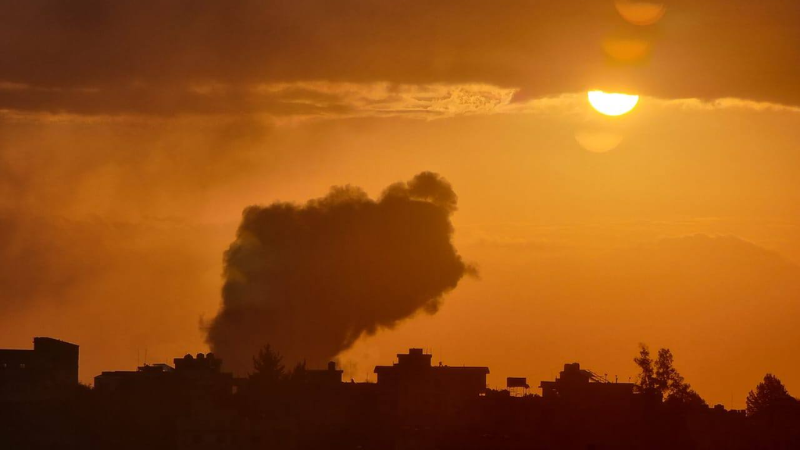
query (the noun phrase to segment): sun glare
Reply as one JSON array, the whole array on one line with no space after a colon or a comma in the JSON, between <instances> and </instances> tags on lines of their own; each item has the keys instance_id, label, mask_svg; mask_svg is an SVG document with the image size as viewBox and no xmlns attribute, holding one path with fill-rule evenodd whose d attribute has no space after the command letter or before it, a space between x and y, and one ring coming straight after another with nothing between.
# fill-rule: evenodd
<instances>
[{"instance_id":1,"label":"sun glare","mask_svg":"<svg viewBox=\"0 0 800 450\"><path fill-rule=\"evenodd\" d=\"M612 116L619 116L629 112L637 105L639 99L639 95L631 95L619 93L606 93L602 91L597 90L588 92L588 100L594 109L605 115Z\"/></svg>"}]
</instances>

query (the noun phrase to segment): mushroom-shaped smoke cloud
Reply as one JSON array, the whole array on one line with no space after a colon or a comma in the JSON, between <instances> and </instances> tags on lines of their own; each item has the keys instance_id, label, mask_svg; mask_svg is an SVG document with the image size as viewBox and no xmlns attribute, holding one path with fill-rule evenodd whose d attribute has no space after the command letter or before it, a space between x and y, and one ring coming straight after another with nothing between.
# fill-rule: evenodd
<instances>
[{"instance_id":1,"label":"mushroom-shaped smoke cloud","mask_svg":"<svg viewBox=\"0 0 800 450\"><path fill-rule=\"evenodd\" d=\"M214 352L222 358L226 367L242 375L252 369L252 357L262 346L269 344L281 352L289 363L304 361L315 364L328 360L349 347L361 336L374 333L381 328L390 328L420 310L433 314L439 307L443 294L455 288L461 278L475 270L462 260L451 242L453 228L449 218L456 208L457 196L448 182L435 173L422 172L408 182L390 185L376 202L358 187L333 187L328 195L302 205L275 203L267 207L252 206L246 209L235 240L224 254L224 281L221 310L207 325L207 340Z\"/></svg>"}]
</instances>

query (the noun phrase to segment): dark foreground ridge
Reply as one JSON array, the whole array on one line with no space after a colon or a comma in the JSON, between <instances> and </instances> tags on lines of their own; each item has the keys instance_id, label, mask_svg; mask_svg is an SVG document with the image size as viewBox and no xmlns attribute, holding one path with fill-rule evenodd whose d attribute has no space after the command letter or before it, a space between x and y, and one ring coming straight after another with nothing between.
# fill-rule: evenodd
<instances>
[{"instance_id":1,"label":"dark foreground ridge","mask_svg":"<svg viewBox=\"0 0 800 450\"><path fill-rule=\"evenodd\" d=\"M486 389L487 367L452 367L432 364L432 356L417 348L399 356L395 364L376 367L377 383L343 382L343 373L332 361L326 368L310 369L301 364L287 371L279 354L267 346L254 359L254 372L247 378L237 378L223 371L223 362L210 353L175 358L172 364L145 365L134 371L104 372L96 377L93 389L78 383L78 346L49 338L34 338L34 350L0 350L0 449L76 448L147 449L542 449L800 449L800 407L775 377L768 375L748 399L748 411L727 411L720 405L709 408L672 368L672 354L662 349L654 367L645 346L636 362L644 371L638 383L617 383L573 363L567 364L555 380L540 382L541 394L530 394L526 378L509 378L506 390Z\"/></svg>"}]
</instances>

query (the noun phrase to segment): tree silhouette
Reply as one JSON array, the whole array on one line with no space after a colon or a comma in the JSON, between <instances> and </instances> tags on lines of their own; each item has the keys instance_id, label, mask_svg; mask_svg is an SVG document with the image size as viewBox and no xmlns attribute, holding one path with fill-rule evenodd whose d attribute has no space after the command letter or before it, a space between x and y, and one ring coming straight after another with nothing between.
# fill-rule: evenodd
<instances>
[{"instance_id":1,"label":"tree silhouette","mask_svg":"<svg viewBox=\"0 0 800 450\"><path fill-rule=\"evenodd\" d=\"M638 357L634 358L634 362L640 367L641 373L639 374L637 384L641 392L651 393L658 391L658 387L654 369L648 346L643 343L639 344L640 349Z\"/></svg>"},{"instance_id":2,"label":"tree silhouette","mask_svg":"<svg viewBox=\"0 0 800 450\"><path fill-rule=\"evenodd\" d=\"M670 404L676 404L693 407L703 407L708 406L705 400L687 383L682 382L672 387L667 397L666 402Z\"/></svg>"},{"instance_id":3,"label":"tree silhouette","mask_svg":"<svg viewBox=\"0 0 800 450\"><path fill-rule=\"evenodd\" d=\"M303 362L296 364L292 371L287 374L287 380L291 382L297 383L302 382L306 380L306 363L304 360Z\"/></svg>"},{"instance_id":4,"label":"tree silhouette","mask_svg":"<svg viewBox=\"0 0 800 450\"><path fill-rule=\"evenodd\" d=\"M266 387L271 386L275 386L285 378L286 373L282 355L278 352L274 350L273 350L269 344L260 349L257 355L253 357L254 372L250 374L249 379L252 385Z\"/></svg>"},{"instance_id":5,"label":"tree silhouette","mask_svg":"<svg viewBox=\"0 0 800 450\"><path fill-rule=\"evenodd\" d=\"M640 392L656 394L671 404L676 404L694 406L706 406L706 402L691 387L674 367L674 356L668 348L659 349L657 359L654 363L650 355L649 348L644 344L640 344L640 351L639 356L633 360L640 367L641 372L638 378Z\"/></svg>"},{"instance_id":6,"label":"tree silhouette","mask_svg":"<svg viewBox=\"0 0 800 450\"><path fill-rule=\"evenodd\" d=\"M656 387L663 395L668 393L674 386L678 386L683 383L683 378L673 366L674 358L670 350L666 348L663 348L658 351L658 356L655 365L655 383Z\"/></svg>"},{"instance_id":7,"label":"tree silhouette","mask_svg":"<svg viewBox=\"0 0 800 450\"><path fill-rule=\"evenodd\" d=\"M773 411L777 408L797 405L797 400L790 395L784 385L774 374L767 373L762 382L758 384L755 391L750 391L747 397L746 401L747 415L753 415Z\"/></svg>"}]
</instances>

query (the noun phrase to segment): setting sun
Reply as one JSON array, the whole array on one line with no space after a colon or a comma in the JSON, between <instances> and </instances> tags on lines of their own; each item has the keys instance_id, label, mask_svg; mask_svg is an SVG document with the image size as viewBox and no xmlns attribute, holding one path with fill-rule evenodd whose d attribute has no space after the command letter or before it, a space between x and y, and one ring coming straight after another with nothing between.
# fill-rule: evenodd
<instances>
[{"instance_id":1,"label":"setting sun","mask_svg":"<svg viewBox=\"0 0 800 450\"><path fill-rule=\"evenodd\" d=\"M597 90L588 92L588 100L595 110L605 115L612 116L618 116L630 112L637 104L639 99L639 95L631 95L619 93L606 93L602 91Z\"/></svg>"}]
</instances>

